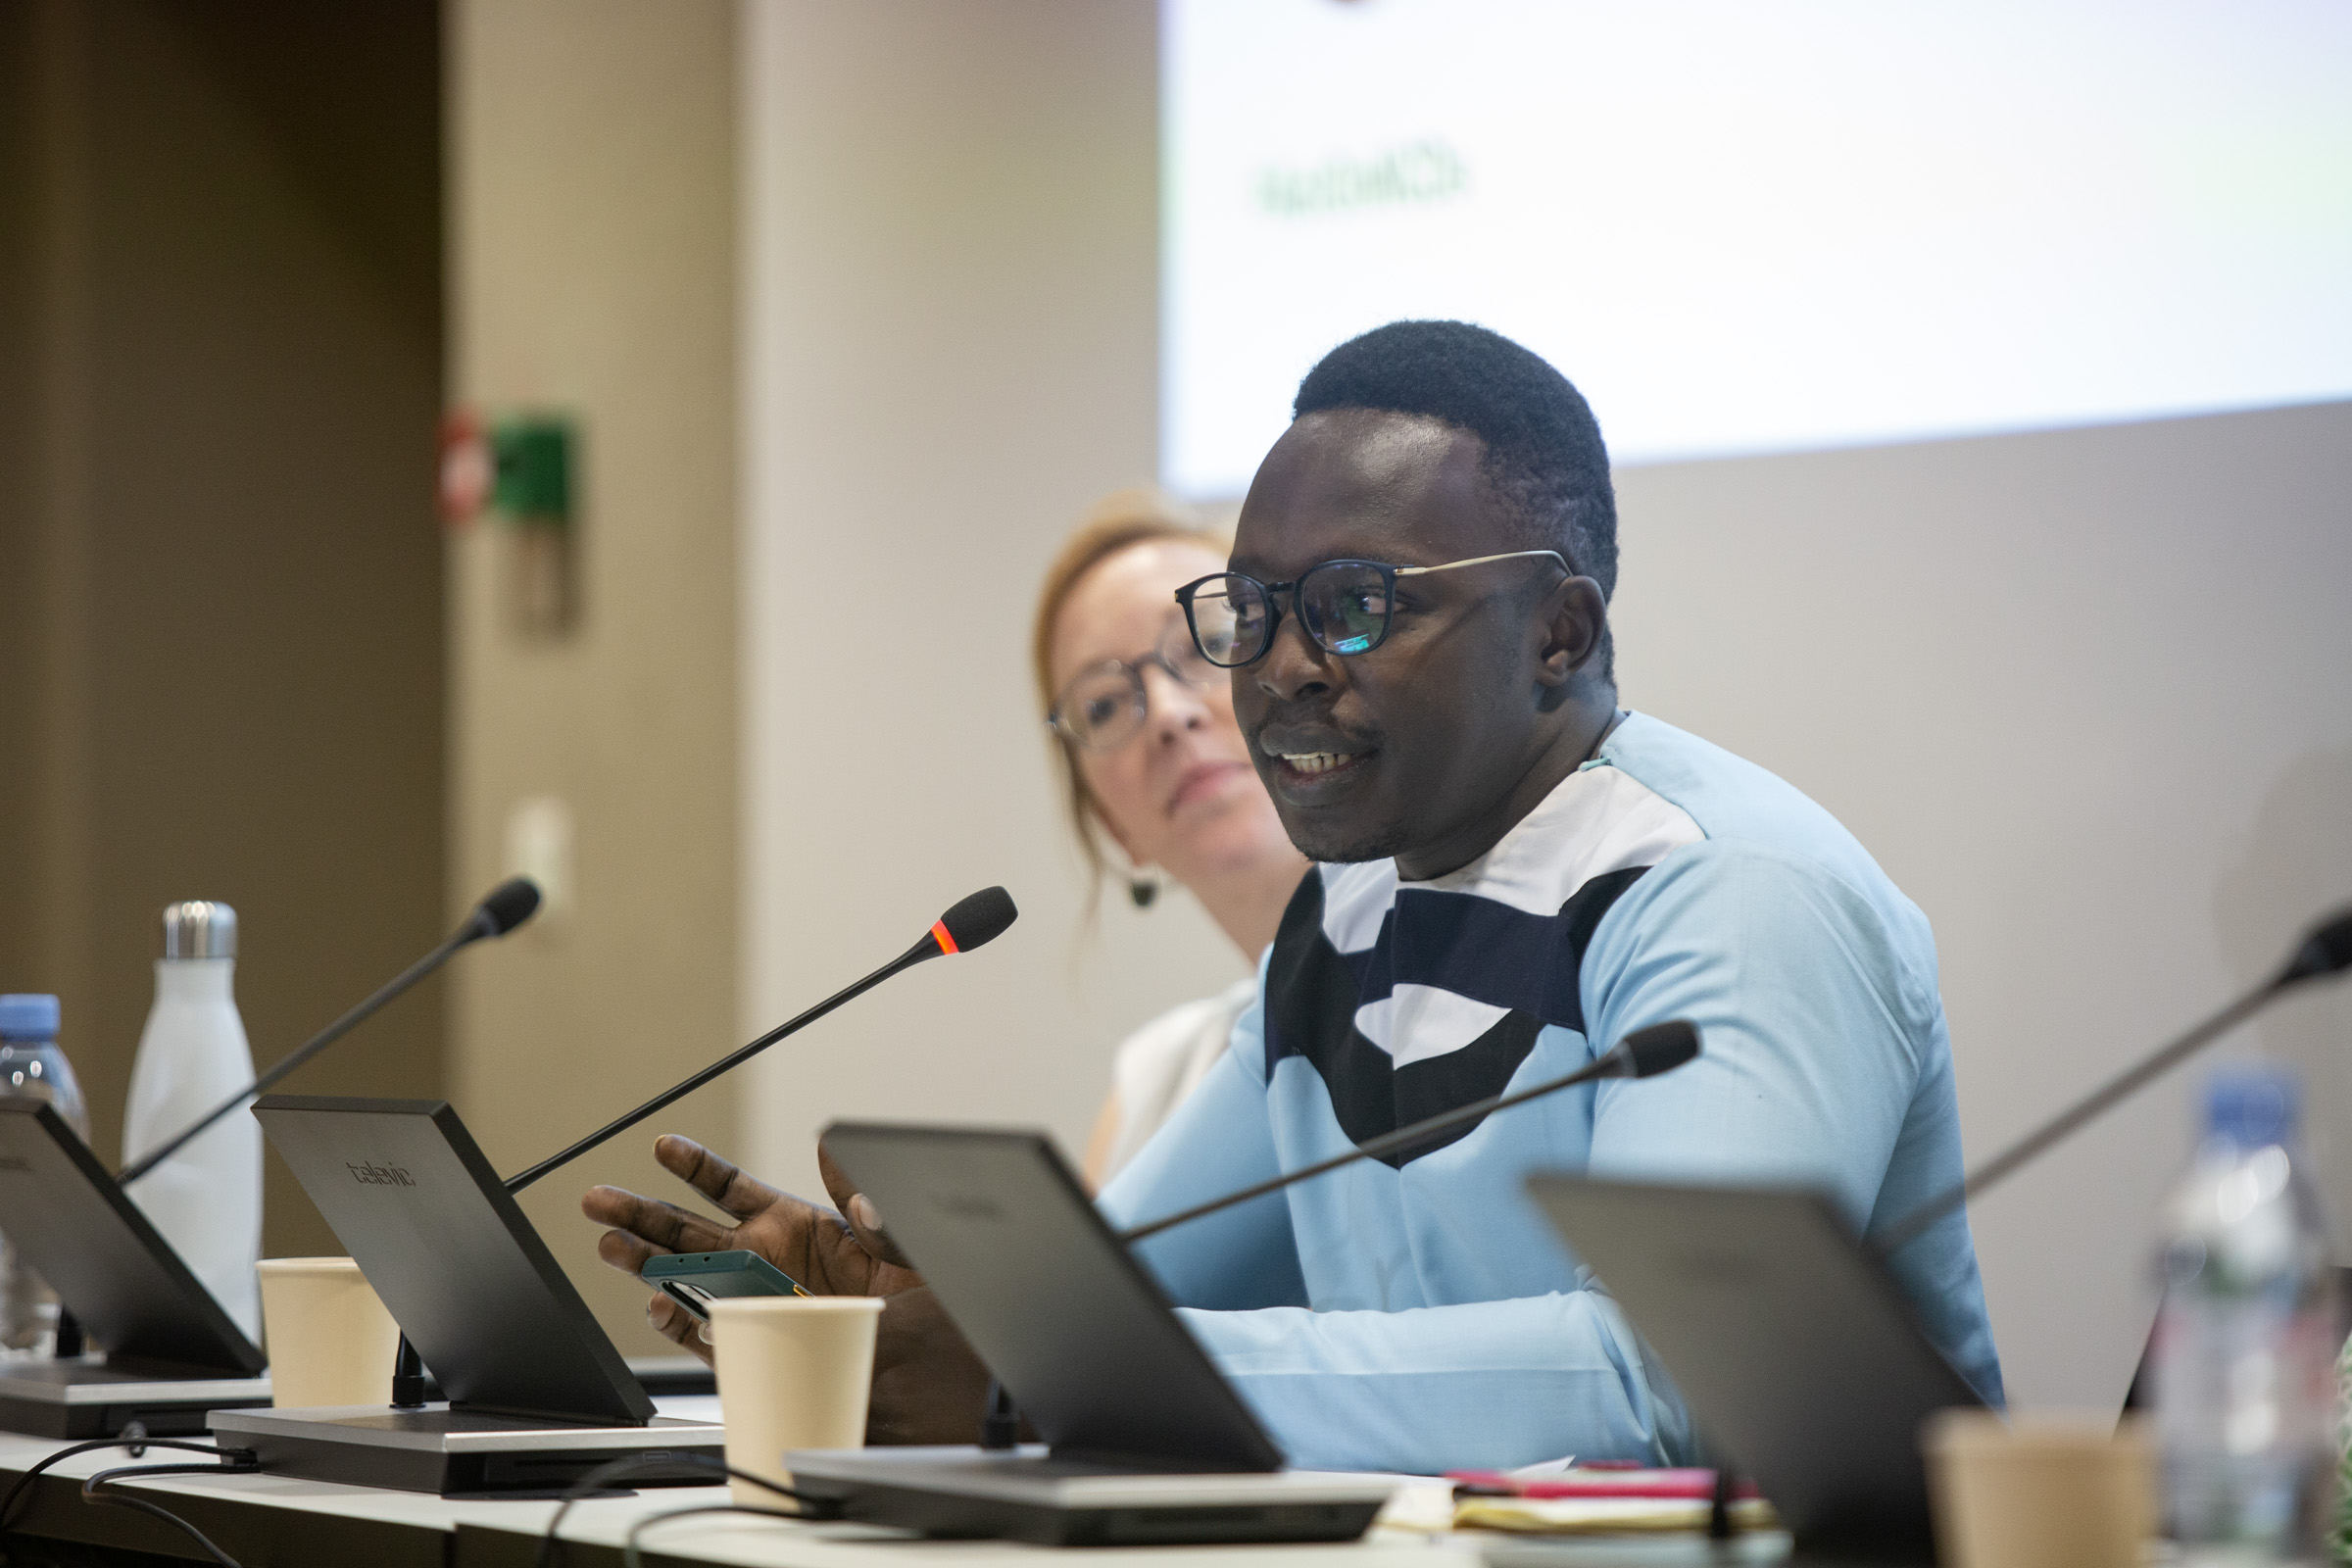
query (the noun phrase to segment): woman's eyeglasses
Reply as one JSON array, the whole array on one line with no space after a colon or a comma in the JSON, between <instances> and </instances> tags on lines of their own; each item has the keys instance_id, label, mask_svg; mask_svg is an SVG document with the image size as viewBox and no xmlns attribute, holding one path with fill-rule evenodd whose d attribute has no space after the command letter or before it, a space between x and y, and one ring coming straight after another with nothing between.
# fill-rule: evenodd
<instances>
[{"instance_id":1,"label":"woman's eyeglasses","mask_svg":"<svg viewBox=\"0 0 2352 1568\"><path fill-rule=\"evenodd\" d=\"M1055 733L1080 749L1097 752L1114 751L1141 731L1148 715L1149 700L1143 670L1154 666L1188 687L1204 689L1219 677L1219 671L1204 662L1193 642L1172 619L1156 648L1131 661L1106 661L1081 669L1062 689L1046 720Z\"/></svg>"},{"instance_id":2,"label":"woman's eyeglasses","mask_svg":"<svg viewBox=\"0 0 2352 1568\"><path fill-rule=\"evenodd\" d=\"M1294 581L1267 584L1234 571L1209 575L1176 590L1199 656L1221 669L1245 666L1262 657L1271 645L1287 601L1316 644L1335 655L1351 656L1371 651L1385 639L1393 621L1396 580L1508 560L1547 558L1568 571L1566 558L1553 550L1532 550L1478 557L1430 566L1399 566L1359 560L1338 560L1315 564Z\"/></svg>"}]
</instances>

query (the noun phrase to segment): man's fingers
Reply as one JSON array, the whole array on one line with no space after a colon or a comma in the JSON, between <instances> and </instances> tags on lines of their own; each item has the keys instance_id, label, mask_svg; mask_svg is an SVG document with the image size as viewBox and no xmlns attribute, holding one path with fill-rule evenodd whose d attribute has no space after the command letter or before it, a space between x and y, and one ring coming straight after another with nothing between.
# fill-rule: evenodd
<instances>
[{"instance_id":1,"label":"man's fingers","mask_svg":"<svg viewBox=\"0 0 2352 1568\"><path fill-rule=\"evenodd\" d=\"M597 1250L600 1259L609 1265L634 1276L640 1276L647 1261L664 1251L624 1231L610 1230L598 1240Z\"/></svg>"},{"instance_id":2,"label":"man's fingers","mask_svg":"<svg viewBox=\"0 0 2352 1568\"><path fill-rule=\"evenodd\" d=\"M665 1338L696 1354L708 1363L713 1358L710 1344L701 1334L699 1321L666 1295L658 1293L649 1303L647 1313L649 1325Z\"/></svg>"},{"instance_id":3,"label":"man's fingers","mask_svg":"<svg viewBox=\"0 0 2352 1568\"><path fill-rule=\"evenodd\" d=\"M633 1235L659 1249L673 1251L722 1251L732 1247L732 1229L674 1205L612 1187L593 1188L583 1200L583 1211L592 1219Z\"/></svg>"},{"instance_id":4,"label":"man's fingers","mask_svg":"<svg viewBox=\"0 0 2352 1568\"><path fill-rule=\"evenodd\" d=\"M738 1220L761 1212L783 1196L778 1191L743 1173L736 1165L691 1139L678 1135L665 1135L658 1139L654 1151L658 1161Z\"/></svg>"},{"instance_id":5,"label":"man's fingers","mask_svg":"<svg viewBox=\"0 0 2352 1568\"><path fill-rule=\"evenodd\" d=\"M853 1194L844 1206L845 1217L860 1248L881 1263L911 1271L914 1266L889 1235L874 1204L863 1194Z\"/></svg>"},{"instance_id":6,"label":"man's fingers","mask_svg":"<svg viewBox=\"0 0 2352 1568\"><path fill-rule=\"evenodd\" d=\"M839 1211L860 1248L879 1261L905 1268L912 1267L885 1231L879 1211L831 1156L820 1141L817 1152L821 1177Z\"/></svg>"},{"instance_id":7,"label":"man's fingers","mask_svg":"<svg viewBox=\"0 0 2352 1568\"><path fill-rule=\"evenodd\" d=\"M582 1196L581 1204L583 1214L593 1221L610 1226L622 1226L637 1207L648 1200L626 1190L600 1184L590 1189Z\"/></svg>"},{"instance_id":8,"label":"man's fingers","mask_svg":"<svg viewBox=\"0 0 2352 1568\"><path fill-rule=\"evenodd\" d=\"M858 1185L838 1163L820 1138L817 1149L817 1154L820 1176L836 1209L848 1215L851 1198L858 1193Z\"/></svg>"}]
</instances>

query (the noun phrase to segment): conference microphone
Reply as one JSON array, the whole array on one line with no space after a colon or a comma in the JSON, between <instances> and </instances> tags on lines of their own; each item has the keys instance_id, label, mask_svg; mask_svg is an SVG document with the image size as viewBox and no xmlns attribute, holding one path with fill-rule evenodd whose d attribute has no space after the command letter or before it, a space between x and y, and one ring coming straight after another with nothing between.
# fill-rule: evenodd
<instances>
[{"instance_id":1,"label":"conference microphone","mask_svg":"<svg viewBox=\"0 0 2352 1568\"><path fill-rule=\"evenodd\" d=\"M1636 1030L1578 1071L1518 1092L1491 1097L1422 1120L1351 1148L1346 1152L1119 1233L1118 1240L1131 1245L1189 1222L1258 1198L1362 1159L1382 1157L1417 1147L1442 1134L1475 1123L1492 1113L1584 1083L1604 1079L1639 1079L1656 1076L1686 1064L1701 1053L1701 1034L1694 1024L1678 1018Z\"/></svg>"},{"instance_id":2,"label":"conference microphone","mask_svg":"<svg viewBox=\"0 0 2352 1568\"><path fill-rule=\"evenodd\" d=\"M2278 972L2000 1152L1959 1182L1917 1206L1875 1246L1881 1256L1890 1255L1951 1212L2011 1174L2175 1065L2266 1007L2279 996L2302 983L2352 968L2352 906L2335 912L2315 926Z\"/></svg>"},{"instance_id":3,"label":"conference microphone","mask_svg":"<svg viewBox=\"0 0 2352 1568\"><path fill-rule=\"evenodd\" d=\"M244 1088L221 1102L181 1131L122 1169L117 1180L123 1187L141 1178L223 1116L262 1094L449 960L458 951L479 940L503 936L529 920L542 903L539 887L526 877L514 877L497 885L482 899L449 938Z\"/></svg>"},{"instance_id":4,"label":"conference microphone","mask_svg":"<svg viewBox=\"0 0 2352 1568\"><path fill-rule=\"evenodd\" d=\"M1017 919L1017 908L1005 888L994 886L969 895L949 908L905 954L831 997L544 1160L504 1182L507 1193L517 1194L532 1184L888 979L928 959L971 951L997 938ZM425 1402L424 1369L405 1332L397 1345L390 1401L395 1408L414 1409Z\"/></svg>"},{"instance_id":5,"label":"conference microphone","mask_svg":"<svg viewBox=\"0 0 2352 1568\"><path fill-rule=\"evenodd\" d=\"M1010 895L999 885L972 894L955 904L905 954L843 990L505 1183L508 1192L516 1193L835 1009L894 976L931 958L967 952L994 940L1014 922L1018 913Z\"/></svg>"}]
</instances>

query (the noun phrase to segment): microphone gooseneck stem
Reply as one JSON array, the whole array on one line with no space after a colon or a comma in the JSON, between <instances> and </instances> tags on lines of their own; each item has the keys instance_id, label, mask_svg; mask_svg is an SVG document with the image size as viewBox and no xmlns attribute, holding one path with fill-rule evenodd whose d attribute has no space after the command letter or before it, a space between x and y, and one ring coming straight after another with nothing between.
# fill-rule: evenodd
<instances>
[{"instance_id":1,"label":"microphone gooseneck stem","mask_svg":"<svg viewBox=\"0 0 2352 1568\"><path fill-rule=\"evenodd\" d=\"M391 1384L391 1404L398 1408L419 1408L425 1403L424 1370L418 1353L405 1332L400 1335Z\"/></svg>"},{"instance_id":2,"label":"microphone gooseneck stem","mask_svg":"<svg viewBox=\"0 0 2352 1568\"><path fill-rule=\"evenodd\" d=\"M1425 1119L1357 1146L1342 1153L1119 1233L1117 1239L1128 1246L1223 1209L1235 1206L1362 1159L1380 1157L1419 1145L1440 1134L1472 1123L1493 1112L1574 1086L1603 1078L1632 1076L1630 1056L1621 1044L1573 1073L1515 1093L1491 1097Z\"/></svg>"},{"instance_id":3,"label":"microphone gooseneck stem","mask_svg":"<svg viewBox=\"0 0 2352 1568\"><path fill-rule=\"evenodd\" d=\"M928 934L905 955L557 1153L506 1181L509 1194L519 1193L531 1184L730 1070L760 1052L912 965L941 955L942 950Z\"/></svg>"},{"instance_id":4,"label":"microphone gooseneck stem","mask_svg":"<svg viewBox=\"0 0 2352 1568\"><path fill-rule=\"evenodd\" d=\"M220 1119L265 1092L441 966L460 949L487 934L476 915L445 941L264 1073L253 1084L227 1098L161 1145L124 1167L116 1180L124 1187L146 1175Z\"/></svg>"},{"instance_id":5,"label":"microphone gooseneck stem","mask_svg":"<svg viewBox=\"0 0 2352 1568\"><path fill-rule=\"evenodd\" d=\"M1881 1256L1891 1255L1950 1213L2177 1064L2258 1012L2284 989L2284 981L2275 978L2249 992L1997 1153L1954 1185L1920 1204L1874 1246Z\"/></svg>"},{"instance_id":6,"label":"microphone gooseneck stem","mask_svg":"<svg viewBox=\"0 0 2352 1568\"><path fill-rule=\"evenodd\" d=\"M979 1438L979 1446L990 1451L1005 1451L1018 1447L1020 1419L1008 1394L1001 1382L991 1379L985 1403Z\"/></svg>"}]
</instances>

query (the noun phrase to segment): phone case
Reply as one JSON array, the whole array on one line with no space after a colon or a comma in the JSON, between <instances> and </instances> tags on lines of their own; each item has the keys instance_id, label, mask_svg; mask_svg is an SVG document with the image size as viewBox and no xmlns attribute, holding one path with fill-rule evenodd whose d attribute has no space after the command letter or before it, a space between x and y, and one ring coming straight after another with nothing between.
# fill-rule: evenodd
<instances>
[{"instance_id":1,"label":"phone case","mask_svg":"<svg viewBox=\"0 0 2352 1568\"><path fill-rule=\"evenodd\" d=\"M785 1295L811 1296L809 1292L753 1251L742 1250L714 1252L661 1255L648 1260L640 1275L702 1321L709 1318L708 1300L718 1298Z\"/></svg>"}]
</instances>

